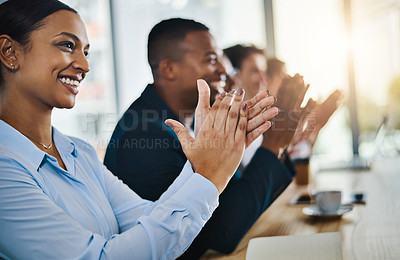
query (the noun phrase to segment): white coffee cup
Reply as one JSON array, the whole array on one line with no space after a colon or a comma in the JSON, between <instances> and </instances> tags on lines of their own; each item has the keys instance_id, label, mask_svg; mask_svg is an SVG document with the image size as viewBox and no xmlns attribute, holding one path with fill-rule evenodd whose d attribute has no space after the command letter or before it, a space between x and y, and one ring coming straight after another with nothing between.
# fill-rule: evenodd
<instances>
[{"instance_id":1,"label":"white coffee cup","mask_svg":"<svg viewBox=\"0 0 400 260\"><path fill-rule=\"evenodd\" d=\"M316 204L320 211L325 212L336 212L339 208L341 204L342 191L319 191L314 194L314 196Z\"/></svg>"}]
</instances>

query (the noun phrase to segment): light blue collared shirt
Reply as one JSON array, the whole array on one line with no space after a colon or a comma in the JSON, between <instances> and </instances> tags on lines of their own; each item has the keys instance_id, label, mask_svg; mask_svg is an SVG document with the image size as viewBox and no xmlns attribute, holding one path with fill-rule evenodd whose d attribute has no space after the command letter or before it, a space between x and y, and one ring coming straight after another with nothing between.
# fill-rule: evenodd
<instances>
[{"instance_id":1,"label":"light blue collared shirt","mask_svg":"<svg viewBox=\"0 0 400 260\"><path fill-rule=\"evenodd\" d=\"M155 202L142 199L118 179L100 163L93 148L81 140L64 136L53 127L53 140L68 171L62 169L55 158L40 150L29 139L0 119L0 257L7 259L172 259L179 256L190 244L209 218L218 205L218 193L215 186L203 176L193 172L189 163L186 164L180 175L165 193Z\"/></svg>"}]
</instances>

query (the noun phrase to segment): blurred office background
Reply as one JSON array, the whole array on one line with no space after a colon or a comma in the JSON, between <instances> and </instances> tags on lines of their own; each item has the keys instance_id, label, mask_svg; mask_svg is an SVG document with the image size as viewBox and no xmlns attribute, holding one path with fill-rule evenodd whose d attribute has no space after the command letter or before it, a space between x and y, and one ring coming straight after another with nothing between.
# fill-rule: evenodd
<instances>
[{"instance_id":1,"label":"blurred office background","mask_svg":"<svg viewBox=\"0 0 400 260\"><path fill-rule=\"evenodd\" d=\"M54 125L64 133L82 138L96 147L101 160L108 141L120 116L152 80L146 56L147 36L152 26L163 19L177 16L195 19L209 26L220 47L224 48L237 43L252 43L259 47L266 48L270 56L275 56L286 62L289 74L300 73L311 86L309 96L315 99L324 98L336 88L343 89L346 97L342 106L333 116L321 133L314 150L316 157L332 160L347 160L358 154L365 158L380 156L398 156L400 146L400 0L246 0L65 0L68 4L77 9L86 23L91 43L90 59L91 71L81 87L76 106L72 111L58 110L54 112ZM376 138L377 130L385 115L389 117L384 138Z\"/></svg>"}]
</instances>

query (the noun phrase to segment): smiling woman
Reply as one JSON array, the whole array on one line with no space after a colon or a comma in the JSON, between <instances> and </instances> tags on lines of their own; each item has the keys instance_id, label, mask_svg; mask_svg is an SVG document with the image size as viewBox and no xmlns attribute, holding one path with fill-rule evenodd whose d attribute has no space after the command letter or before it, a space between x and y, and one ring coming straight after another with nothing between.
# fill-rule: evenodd
<instances>
[{"instance_id":1,"label":"smiling woman","mask_svg":"<svg viewBox=\"0 0 400 260\"><path fill-rule=\"evenodd\" d=\"M209 88L203 80L199 82L199 106L209 112L195 139L175 120L167 121L179 137L186 155L189 160L176 180L157 202L153 202L142 199L118 179L98 161L95 150L82 140L65 136L52 127L51 117L53 108L73 108L81 81L89 71L88 59L89 43L84 24L75 10L56 0L9 0L0 5L0 223L0 259L56 259L60 258L77 259L173 259L178 257L190 244L218 205L218 195L223 191L239 164L246 143L247 106L242 104L244 94L222 95L215 101L213 108L209 108ZM214 122L223 122L222 131L214 126ZM210 166L209 160L216 163Z\"/></svg>"},{"instance_id":2,"label":"smiling woman","mask_svg":"<svg viewBox=\"0 0 400 260\"><path fill-rule=\"evenodd\" d=\"M51 112L54 107L65 108L72 108L75 103L75 97L78 92L76 85L69 80L69 84L65 83L67 78L76 80L83 79L89 70L89 66L86 57L89 46L85 28L76 11L63 4L52 1L48 4L43 1L35 1L37 10L41 10L28 15L24 11L32 11L27 9L26 1L7 1L1 11L8 12L1 15L0 59L2 63L1 72L1 82L2 88L0 108L1 119L18 129L24 135L34 142L40 149L44 149L58 159L60 166L65 169L57 149L50 149L53 143L51 135ZM13 5L19 9L12 18L8 13L12 12ZM39 125L36 130L32 125ZM19 116L14 116L17 111Z\"/></svg>"},{"instance_id":3,"label":"smiling woman","mask_svg":"<svg viewBox=\"0 0 400 260\"><path fill-rule=\"evenodd\" d=\"M89 45L84 24L76 13L64 9L45 18L41 27L31 33L30 38L29 49L15 42L15 55L21 57L16 65L23 70L24 77L18 77L14 83L21 87L15 90L29 103L36 102L50 108L56 107L61 108L70 108L74 106L79 83L85 76L89 69L89 65L86 57L88 53ZM12 42L12 38L8 41ZM57 82L56 86L53 82Z\"/></svg>"}]
</instances>

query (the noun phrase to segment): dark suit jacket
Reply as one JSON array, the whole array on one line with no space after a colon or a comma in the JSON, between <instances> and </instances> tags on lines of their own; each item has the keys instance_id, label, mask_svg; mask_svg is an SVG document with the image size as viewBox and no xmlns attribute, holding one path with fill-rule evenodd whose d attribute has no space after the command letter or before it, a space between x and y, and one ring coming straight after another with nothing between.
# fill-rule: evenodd
<instances>
[{"instance_id":1,"label":"dark suit jacket","mask_svg":"<svg viewBox=\"0 0 400 260\"><path fill-rule=\"evenodd\" d=\"M118 123L107 148L104 164L116 175L142 197L151 200L157 200L160 196L171 184L180 173L187 159L184 154L177 136L164 122L168 118L178 120L178 118L158 95L152 85L148 85L142 95L129 108ZM233 251L244 235L258 218L288 185L291 181L295 171L289 159L283 164L272 152L260 147L243 173L239 174L240 178L231 180L219 199L219 206L205 226L189 248L180 258L185 259L197 259L208 249L213 249L223 253L229 253Z\"/></svg>"}]
</instances>

